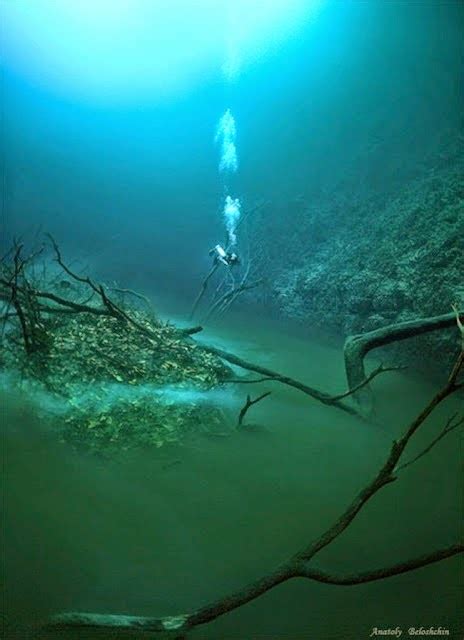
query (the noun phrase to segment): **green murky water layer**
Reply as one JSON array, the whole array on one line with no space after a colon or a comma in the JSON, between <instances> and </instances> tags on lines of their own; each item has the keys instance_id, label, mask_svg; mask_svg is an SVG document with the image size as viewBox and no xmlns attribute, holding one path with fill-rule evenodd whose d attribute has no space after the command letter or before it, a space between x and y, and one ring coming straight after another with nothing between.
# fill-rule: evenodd
<instances>
[{"instance_id":1,"label":"green murky water layer","mask_svg":"<svg viewBox=\"0 0 464 640\"><path fill-rule=\"evenodd\" d=\"M113 458L90 454L55 436L61 415L48 420L39 396L3 392L4 459L6 463L4 540L9 552L5 559L6 638L97 638L103 635L87 630L46 633L35 626L53 612L69 609L154 615L173 615L201 605L266 573L322 531L377 469L394 439L433 393L436 385L399 371L375 380L377 418L372 424L319 404L296 391L268 381L259 385L260 392L271 391L271 395L250 411L248 421L261 428L234 430L235 421L250 385L224 385L206 404L221 416L221 428L191 433L179 443L133 450ZM357 640L369 636L372 627L444 626L459 636L458 602L463 563L456 558L424 569L378 583L347 588L293 580L246 606L190 633L193 638L304 638ZM319 565L337 572L349 572L385 565L455 541L460 529L459 496L461 491L459 435L453 434L373 500L348 531L318 559ZM292 329L235 316L232 329L224 324L204 337L241 355L335 392L345 388L340 350L300 335ZM453 398L429 423L410 454L425 444L460 403ZM86 429L106 431L106 423L86 424Z\"/></svg>"}]
</instances>

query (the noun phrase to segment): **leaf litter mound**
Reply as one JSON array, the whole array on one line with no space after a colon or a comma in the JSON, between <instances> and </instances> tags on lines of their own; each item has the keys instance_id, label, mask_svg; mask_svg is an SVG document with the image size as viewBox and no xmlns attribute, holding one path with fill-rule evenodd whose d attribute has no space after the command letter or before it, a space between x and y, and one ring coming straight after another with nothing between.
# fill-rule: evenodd
<instances>
[{"instance_id":1,"label":"leaf litter mound","mask_svg":"<svg viewBox=\"0 0 464 640\"><path fill-rule=\"evenodd\" d=\"M9 349L2 365L21 374L23 389L30 383L38 384L60 403L61 438L79 448L101 454L109 454L144 447L157 447L181 441L189 434L220 429L225 419L221 408L201 400L202 393L213 388L230 375L230 370L215 356L206 352L172 326L160 322L152 315L135 308L130 310L131 318L148 331L144 333L134 324L121 322L118 318L81 313L75 314L52 314L42 317L41 331L44 337L39 351L29 356L21 349L19 331L11 330L7 335Z\"/></svg>"}]
</instances>

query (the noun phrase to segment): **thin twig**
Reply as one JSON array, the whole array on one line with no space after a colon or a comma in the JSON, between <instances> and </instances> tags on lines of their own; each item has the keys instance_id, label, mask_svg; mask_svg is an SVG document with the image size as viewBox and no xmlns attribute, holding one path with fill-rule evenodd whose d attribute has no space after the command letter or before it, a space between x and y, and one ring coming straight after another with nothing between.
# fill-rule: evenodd
<instances>
[{"instance_id":1,"label":"thin twig","mask_svg":"<svg viewBox=\"0 0 464 640\"><path fill-rule=\"evenodd\" d=\"M220 265L220 262L215 262L201 284L200 289L194 301L189 317L190 320L192 320L200 304L202 299L205 294L210 280L213 276ZM238 229L245 220L254 213L269 203L263 201L251 208L242 215L238 223L236 228ZM230 245L227 245L226 252L230 250Z\"/></svg>"},{"instance_id":2,"label":"thin twig","mask_svg":"<svg viewBox=\"0 0 464 640\"><path fill-rule=\"evenodd\" d=\"M438 436L432 440L430 444L422 450L422 451L409 461L403 464L396 468L396 472L397 472L411 465L424 456L443 438L457 428L464 424L464 417L457 420L453 423L457 415L456 413L446 422L445 426Z\"/></svg>"},{"instance_id":3,"label":"thin twig","mask_svg":"<svg viewBox=\"0 0 464 640\"><path fill-rule=\"evenodd\" d=\"M341 394L332 396L332 400L339 400L347 397L355 393L365 386L369 384L372 380L380 374L387 372L403 370L408 368L405 366L385 366L381 364L367 376L364 381L363 381L354 387Z\"/></svg>"},{"instance_id":4,"label":"thin twig","mask_svg":"<svg viewBox=\"0 0 464 640\"><path fill-rule=\"evenodd\" d=\"M266 376L266 377L257 378L257 379L234 378L230 378L222 380L221 379L221 384L228 383L247 384L251 384L258 383L266 381L276 381L275 377Z\"/></svg>"},{"instance_id":5,"label":"thin twig","mask_svg":"<svg viewBox=\"0 0 464 640\"><path fill-rule=\"evenodd\" d=\"M246 401L239 414L237 427L241 429L246 414L250 408L252 406L271 394L270 390L269 392L264 393L255 399L251 399L250 395L247 395Z\"/></svg>"},{"instance_id":6,"label":"thin twig","mask_svg":"<svg viewBox=\"0 0 464 640\"><path fill-rule=\"evenodd\" d=\"M330 574L310 567L302 569L298 575L322 583L343 586L350 586L362 584L391 577L415 570L461 553L464 549L463 545L457 544L426 554L422 555L404 562L381 568L344 576Z\"/></svg>"},{"instance_id":7,"label":"thin twig","mask_svg":"<svg viewBox=\"0 0 464 640\"><path fill-rule=\"evenodd\" d=\"M153 305L150 299L146 296L135 291L131 289L123 288L112 287L111 290L122 294L128 294L140 299L145 302L148 307L149 307L150 311L154 313L154 310Z\"/></svg>"}]
</instances>

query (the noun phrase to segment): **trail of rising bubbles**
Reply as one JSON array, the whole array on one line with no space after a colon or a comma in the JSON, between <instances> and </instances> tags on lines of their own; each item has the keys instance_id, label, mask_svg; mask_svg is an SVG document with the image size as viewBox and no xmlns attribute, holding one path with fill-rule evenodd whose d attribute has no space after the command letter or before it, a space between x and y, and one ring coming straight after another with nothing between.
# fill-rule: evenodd
<instances>
[{"instance_id":1,"label":"trail of rising bubbles","mask_svg":"<svg viewBox=\"0 0 464 640\"><path fill-rule=\"evenodd\" d=\"M239 198L229 195L229 186L227 182L227 174L236 173L238 168L238 160L236 144L236 126L235 119L228 107L219 122L216 134L215 141L220 144L221 153L219 164L219 172L224 175L224 188L226 195L223 210L223 215L227 232L229 247L234 247L237 242L236 231L241 211L241 203ZM238 77L240 70L240 60L237 33L236 15L233 6L229 5L226 18L227 26L226 59L222 67L223 76L226 82L231 83Z\"/></svg>"}]
</instances>

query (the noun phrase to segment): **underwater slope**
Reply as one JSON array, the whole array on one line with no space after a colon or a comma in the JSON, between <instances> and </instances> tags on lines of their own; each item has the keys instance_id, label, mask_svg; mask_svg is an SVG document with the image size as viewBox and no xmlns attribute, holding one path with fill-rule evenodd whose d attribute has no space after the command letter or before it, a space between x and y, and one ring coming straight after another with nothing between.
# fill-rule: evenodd
<instances>
[{"instance_id":1,"label":"underwater slope","mask_svg":"<svg viewBox=\"0 0 464 640\"><path fill-rule=\"evenodd\" d=\"M435 157L435 162L421 175L403 183L402 188L388 196L373 193L365 197L351 198L340 193L306 211L301 203L299 234L302 238L295 239L296 249L290 257L286 254L287 265L281 261L272 285L272 297L282 315L299 319L309 326L321 327L341 336L367 331L396 322L448 312L452 301L464 301L464 280L462 270L464 250L464 157L461 138L455 141L455 145ZM453 348L456 339L454 335L431 335L402 344L401 353L408 359L420 348L420 359L424 363L424 345L431 361L442 352L443 339Z\"/></svg>"}]
</instances>

